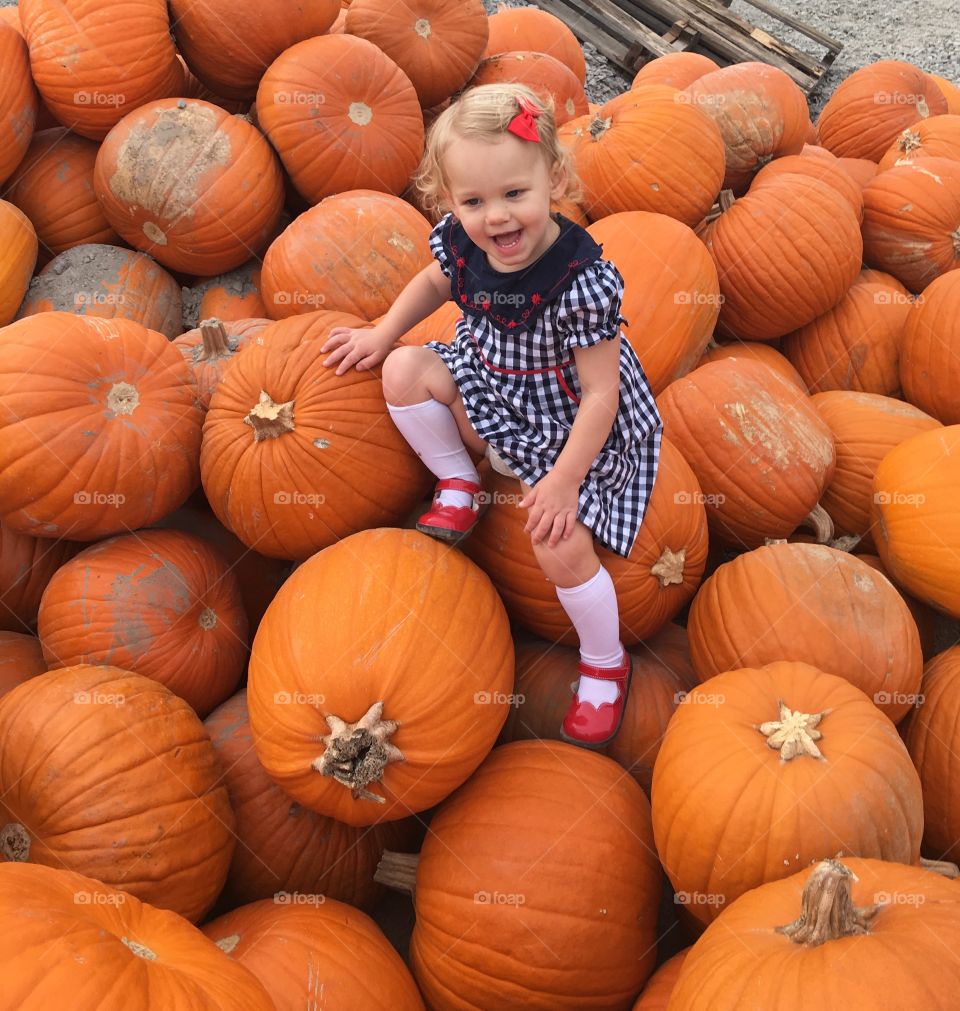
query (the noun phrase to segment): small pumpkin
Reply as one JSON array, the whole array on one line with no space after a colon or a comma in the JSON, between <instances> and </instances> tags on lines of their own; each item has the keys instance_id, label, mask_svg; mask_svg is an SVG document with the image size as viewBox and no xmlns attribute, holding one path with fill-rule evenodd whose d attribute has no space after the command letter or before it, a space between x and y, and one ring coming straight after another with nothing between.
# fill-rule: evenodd
<instances>
[{"instance_id":1,"label":"small pumpkin","mask_svg":"<svg viewBox=\"0 0 960 1011\"><path fill-rule=\"evenodd\" d=\"M631 84L631 88L651 84L664 85L682 90L707 73L720 69L716 62L704 55L688 51L668 53L647 62L638 70Z\"/></svg>"},{"instance_id":2,"label":"small pumpkin","mask_svg":"<svg viewBox=\"0 0 960 1011\"><path fill-rule=\"evenodd\" d=\"M48 668L43 656L39 640L34 636L16 632L0 631L0 697L18 685L38 674L45 672Z\"/></svg>"},{"instance_id":3,"label":"small pumpkin","mask_svg":"<svg viewBox=\"0 0 960 1011\"><path fill-rule=\"evenodd\" d=\"M198 309L198 321L217 318L225 322L230 322L253 318L266 318L268 314L260 292L261 287L260 268L256 261L251 261L228 273L212 279L206 284Z\"/></svg>"},{"instance_id":4,"label":"small pumpkin","mask_svg":"<svg viewBox=\"0 0 960 1011\"><path fill-rule=\"evenodd\" d=\"M28 287L37 257L38 242L35 230L26 215L11 203L0 200L0 326L4 326L13 320Z\"/></svg>"},{"instance_id":5,"label":"small pumpkin","mask_svg":"<svg viewBox=\"0 0 960 1011\"><path fill-rule=\"evenodd\" d=\"M174 346L180 351L191 370L197 385L199 401L205 409L209 408L210 401L227 367L236 353L258 336L270 325L271 320L261 318L241 319L225 322L216 318L204 318L198 327L183 334L173 341Z\"/></svg>"},{"instance_id":6,"label":"small pumpkin","mask_svg":"<svg viewBox=\"0 0 960 1011\"><path fill-rule=\"evenodd\" d=\"M562 126L569 121L589 113L588 102L582 84L571 70L559 60L545 53L534 51L515 51L488 57L481 62L469 82L470 87L492 84L519 83L531 88L542 100L552 100L554 106L553 113L557 126Z\"/></svg>"},{"instance_id":7,"label":"small pumpkin","mask_svg":"<svg viewBox=\"0 0 960 1011\"><path fill-rule=\"evenodd\" d=\"M534 7L513 8L502 6L488 18L489 37L483 56L487 57L515 51L533 51L547 53L560 61L570 69L583 86L586 80L586 66L583 52L580 42L565 22L553 14Z\"/></svg>"},{"instance_id":8,"label":"small pumpkin","mask_svg":"<svg viewBox=\"0 0 960 1011\"><path fill-rule=\"evenodd\" d=\"M905 399L946 424L960 424L960 407L958 403L955 362L960 346L960 271L950 271L933 281L913 304L906 316L899 363L901 382Z\"/></svg>"}]
</instances>

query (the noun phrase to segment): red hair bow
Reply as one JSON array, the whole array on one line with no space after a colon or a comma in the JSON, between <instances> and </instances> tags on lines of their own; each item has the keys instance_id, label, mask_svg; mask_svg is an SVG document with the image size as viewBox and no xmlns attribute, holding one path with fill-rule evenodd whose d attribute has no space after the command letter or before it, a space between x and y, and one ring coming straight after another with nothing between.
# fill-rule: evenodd
<instances>
[{"instance_id":1,"label":"red hair bow","mask_svg":"<svg viewBox=\"0 0 960 1011\"><path fill-rule=\"evenodd\" d=\"M541 141L536 121L542 113L528 101L522 97L518 99L521 111L512 119L507 127L508 131L525 140L535 142Z\"/></svg>"}]
</instances>

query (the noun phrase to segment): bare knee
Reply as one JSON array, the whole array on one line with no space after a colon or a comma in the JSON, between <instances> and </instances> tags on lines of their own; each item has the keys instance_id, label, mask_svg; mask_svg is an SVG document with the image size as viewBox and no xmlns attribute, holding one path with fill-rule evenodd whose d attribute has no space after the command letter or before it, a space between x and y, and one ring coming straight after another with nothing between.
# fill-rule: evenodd
<instances>
[{"instance_id":1,"label":"bare knee","mask_svg":"<svg viewBox=\"0 0 960 1011\"><path fill-rule=\"evenodd\" d=\"M387 402L398 406L419 403L430 397L428 377L437 364L445 370L435 352L423 347L399 347L390 352L384 362L382 370L382 380L384 395Z\"/></svg>"},{"instance_id":2,"label":"bare knee","mask_svg":"<svg viewBox=\"0 0 960 1011\"><path fill-rule=\"evenodd\" d=\"M561 541L551 549L545 542L532 547L538 563L548 580L560 587L568 587L577 586L589 580L597 573L600 563L594 546L592 532L578 521L570 538Z\"/></svg>"}]
</instances>

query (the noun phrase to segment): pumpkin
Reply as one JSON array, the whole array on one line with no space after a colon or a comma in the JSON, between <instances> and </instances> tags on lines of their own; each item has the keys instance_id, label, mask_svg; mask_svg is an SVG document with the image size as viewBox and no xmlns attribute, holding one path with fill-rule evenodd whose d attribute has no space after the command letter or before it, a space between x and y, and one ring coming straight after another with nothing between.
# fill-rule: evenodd
<instances>
[{"instance_id":1,"label":"pumpkin","mask_svg":"<svg viewBox=\"0 0 960 1011\"><path fill-rule=\"evenodd\" d=\"M588 227L589 221L584 210L580 204L571 198L565 197L551 202L551 214L558 213L564 216L584 228Z\"/></svg>"},{"instance_id":2,"label":"pumpkin","mask_svg":"<svg viewBox=\"0 0 960 1011\"><path fill-rule=\"evenodd\" d=\"M196 329L184 333L173 342L192 371L197 385L199 401L204 408L209 408L211 398L233 356L270 325L271 320L261 318L241 319L225 323L218 318L205 318Z\"/></svg>"},{"instance_id":3,"label":"pumpkin","mask_svg":"<svg viewBox=\"0 0 960 1011\"><path fill-rule=\"evenodd\" d=\"M621 640L629 647L659 631L691 598L701 579L707 548L706 521L699 484L675 445L665 439L661 441L657 479L630 557L624 558L595 543L600 562L609 570L617 591ZM572 646L579 642L569 619L558 600L554 585L546 580L534 556L529 534L524 532L527 514L518 504L522 495L520 482L491 471L482 477L490 505L463 549L491 577L514 622L542 638Z\"/></svg>"},{"instance_id":4,"label":"pumpkin","mask_svg":"<svg viewBox=\"0 0 960 1011\"><path fill-rule=\"evenodd\" d=\"M925 661L937 654L937 615L935 611L898 587L894 583L908 607L916 623L920 639L922 654ZM892 579L885 569L881 560L878 555L860 552L856 555L858 559L885 575L893 583ZM901 729L910 715L900 722ZM919 695L916 704L921 701Z\"/></svg>"},{"instance_id":5,"label":"pumpkin","mask_svg":"<svg viewBox=\"0 0 960 1011\"><path fill-rule=\"evenodd\" d=\"M924 973L918 990L918 968L927 957L926 938L952 949L960 937L960 894L955 883L922 869L871 859L842 858L842 863L832 859L756 889L723 912L688 953L668 1007L685 1011L736 1011L750 1007L796 1011L809 1006L829 1006L949 1009L960 984L960 969L949 957L942 972ZM803 982L793 987L786 980Z\"/></svg>"},{"instance_id":6,"label":"pumpkin","mask_svg":"<svg viewBox=\"0 0 960 1011\"><path fill-rule=\"evenodd\" d=\"M862 270L835 306L805 325L784 336L781 342L781 350L803 379L811 393L844 390L895 397L900 391L899 359L903 333L912 306L912 297L905 287L892 275L873 270Z\"/></svg>"},{"instance_id":7,"label":"pumpkin","mask_svg":"<svg viewBox=\"0 0 960 1011\"><path fill-rule=\"evenodd\" d=\"M875 545L885 567L898 584L922 601L953 617L960 617L960 575L951 551L944 547L960 543L960 514L956 507L960 490L960 424L923 432L903 441L884 457L877 469L874 481L872 504Z\"/></svg>"},{"instance_id":8,"label":"pumpkin","mask_svg":"<svg viewBox=\"0 0 960 1011\"><path fill-rule=\"evenodd\" d=\"M202 718L234 691L243 673L247 646L247 622L237 579L218 550L202 539L178 530L144 530L108 539L81 551L56 572L46 587L39 607L38 634L50 669L80 664L112 664L154 679L188 702Z\"/></svg>"},{"instance_id":9,"label":"pumpkin","mask_svg":"<svg viewBox=\"0 0 960 1011\"><path fill-rule=\"evenodd\" d=\"M250 724L258 756L266 771L285 792L308 808L354 826L401 818L437 804L470 776L492 747L506 717L507 697L513 685L513 651L506 612L489 579L462 555L413 530L368 530L342 540L300 565L279 592L262 620L250 655L248 697ZM340 618L336 622L317 619L335 612Z\"/></svg>"},{"instance_id":10,"label":"pumpkin","mask_svg":"<svg viewBox=\"0 0 960 1011\"><path fill-rule=\"evenodd\" d=\"M634 1004L631 1011L667 1011L668 1003L687 956L691 949L685 948L660 965L647 982L640 996Z\"/></svg>"},{"instance_id":11,"label":"pumpkin","mask_svg":"<svg viewBox=\"0 0 960 1011\"><path fill-rule=\"evenodd\" d=\"M737 667L758 667L779 660L799 661L845 678L871 699L895 723L915 704L923 663L918 633L909 609L888 579L853 555L823 545L799 543L782 543L756 548L721 566L703 585L691 605L688 626L691 659L701 681Z\"/></svg>"},{"instance_id":12,"label":"pumpkin","mask_svg":"<svg viewBox=\"0 0 960 1011\"><path fill-rule=\"evenodd\" d=\"M178 55L178 62L181 66L183 74L183 84L172 93L178 97L202 100L224 108L229 113L242 115L251 113L250 100L226 98L215 93L198 79L187 66L182 56Z\"/></svg>"},{"instance_id":13,"label":"pumpkin","mask_svg":"<svg viewBox=\"0 0 960 1011\"><path fill-rule=\"evenodd\" d=\"M196 486L202 414L192 377L180 354L159 334L129 320L77 316L66 313L44 313L9 325L0 344L0 520L16 530L36 536L91 540L147 525L179 506Z\"/></svg>"},{"instance_id":14,"label":"pumpkin","mask_svg":"<svg viewBox=\"0 0 960 1011\"><path fill-rule=\"evenodd\" d=\"M489 57L515 51L534 51L549 54L568 67L583 86L586 80L586 64L581 44L566 23L557 16L533 7L512 8L501 6L488 19L489 38L483 56Z\"/></svg>"},{"instance_id":15,"label":"pumpkin","mask_svg":"<svg viewBox=\"0 0 960 1011\"><path fill-rule=\"evenodd\" d=\"M616 736L603 751L625 768L649 796L653 765L668 721L684 695L698 683L690 661L686 632L678 625L669 622L655 635L633 648L634 673L623 722ZM572 698L572 689L578 681L579 650L553 644L529 637L516 642L516 676L512 704L500 739L505 742L526 739L560 739L560 727Z\"/></svg>"},{"instance_id":16,"label":"pumpkin","mask_svg":"<svg viewBox=\"0 0 960 1011\"><path fill-rule=\"evenodd\" d=\"M234 99L252 99L266 68L283 52L299 41L324 34L333 24L339 9L338 0L317 0L308 4L286 5L271 10L268 17L261 5L251 0L209 0L200 6L187 0L170 0L171 19L178 47L191 71L216 94Z\"/></svg>"},{"instance_id":17,"label":"pumpkin","mask_svg":"<svg viewBox=\"0 0 960 1011\"><path fill-rule=\"evenodd\" d=\"M862 190L876 175L878 171L877 163L868 159L842 157L837 159L839 166L859 184Z\"/></svg>"},{"instance_id":18,"label":"pumpkin","mask_svg":"<svg viewBox=\"0 0 960 1011\"><path fill-rule=\"evenodd\" d=\"M862 187L840 166L840 161L825 151L831 160L801 155L790 155L782 156L763 165L753 178L752 187L754 191L771 179L783 174L797 173L826 183L834 188L848 201L858 220L862 221L863 209Z\"/></svg>"},{"instance_id":19,"label":"pumpkin","mask_svg":"<svg viewBox=\"0 0 960 1011\"><path fill-rule=\"evenodd\" d=\"M172 340L183 331L181 287L172 276L147 255L113 245L84 244L74 246L54 257L31 283L19 311L18 319L48 312L67 312L89 317L132 320Z\"/></svg>"},{"instance_id":20,"label":"pumpkin","mask_svg":"<svg viewBox=\"0 0 960 1011\"><path fill-rule=\"evenodd\" d=\"M311 205L331 195L360 188L399 195L407 185L423 154L424 132L422 114L415 90L400 68L371 42L348 34L312 38L287 49L266 71L257 92L257 121L277 151L295 187ZM342 66L352 66L349 76L342 73Z\"/></svg>"},{"instance_id":21,"label":"pumpkin","mask_svg":"<svg viewBox=\"0 0 960 1011\"><path fill-rule=\"evenodd\" d=\"M665 215L641 211L628 211L607 216L587 227L591 237L603 247L603 257L616 264L624 278L625 288L621 311L626 321L624 332L642 362L647 380L655 394L691 369L706 346L715 325L721 302L715 265L703 245L688 226Z\"/></svg>"},{"instance_id":22,"label":"pumpkin","mask_svg":"<svg viewBox=\"0 0 960 1011\"><path fill-rule=\"evenodd\" d=\"M808 399L792 382L759 362L734 357L705 364L667 387L657 400L667 437L680 449L698 480L711 529L722 543L742 547L758 547L767 538L784 538L813 513L834 472L835 456L832 433Z\"/></svg>"},{"instance_id":23,"label":"pumpkin","mask_svg":"<svg viewBox=\"0 0 960 1011\"><path fill-rule=\"evenodd\" d=\"M869 265L892 274L912 291L918 294L941 275L960 267L960 240L958 236L960 217L960 161L942 157L926 157L897 165L879 174L864 188L864 217L863 226L864 260Z\"/></svg>"},{"instance_id":24,"label":"pumpkin","mask_svg":"<svg viewBox=\"0 0 960 1011\"><path fill-rule=\"evenodd\" d=\"M424 1005L408 968L375 923L363 912L327 896L279 893L276 898L261 900L228 913L204 925L202 932L233 960L252 973L270 994L277 1011L294 1011L314 1007L319 996L326 1011L352 1011L359 1008L390 1008L394 1011L423 1011Z\"/></svg>"},{"instance_id":25,"label":"pumpkin","mask_svg":"<svg viewBox=\"0 0 960 1011\"><path fill-rule=\"evenodd\" d=\"M274 1003L253 975L230 958L181 917L138 900L130 894L73 871L30 864L0 864L0 925L10 939L0 956L7 1005L28 1011L64 1001L74 1011L151 1011L156 1008L190 1007L191 1011L274 1011ZM51 960L42 956L54 943L60 956Z\"/></svg>"},{"instance_id":26,"label":"pumpkin","mask_svg":"<svg viewBox=\"0 0 960 1011\"><path fill-rule=\"evenodd\" d=\"M941 426L937 420L915 407L889 397L849 391L828 391L812 396L812 402L833 432L836 450L836 470L820 501L820 506L830 515L836 535L859 535L861 544L868 549L873 545L870 512L873 478L877 467L887 452L907 438L922 431Z\"/></svg>"},{"instance_id":27,"label":"pumpkin","mask_svg":"<svg viewBox=\"0 0 960 1011\"><path fill-rule=\"evenodd\" d=\"M22 0L19 6L25 36L29 44L32 75L41 96L57 120L83 136L100 141L127 112L173 93L181 77L168 21L167 4L161 0L126 0L121 7L84 3L80 0Z\"/></svg>"},{"instance_id":28,"label":"pumpkin","mask_svg":"<svg viewBox=\"0 0 960 1011\"><path fill-rule=\"evenodd\" d=\"M452 342L456 334L456 324L462 317L462 313L456 303L451 300L444 303L436 310L400 337L397 343L401 346L422 346L431 341L438 340L448 344Z\"/></svg>"},{"instance_id":29,"label":"pumpkin","mask_svg":"<svg viewBox=\"0 0 960 1011\"><path fill-rule=\"evenodd\" d=\"M819 143L839 157L864 158L878 162L902 130L909 127L919 119L947 113L947 103L935 82L919 68L903 61L883 60L861 67L841 82L824 106L817 122Z\"/></svg>"},{"instance_id":30,"label":"pumpkin","mask_svg":"<svg viewBox=\"0 0 960 1011\"><path fill-rule=\"evenodd\" d=\"M718 69L717 63L705 55L687 51L667 53L648 61L638 70L631 84L631 88L652 84L669 86L682 91L699 78Z\"/></svg>"},{"instance_id":31,"label":"pumpkin","mask_svg":"<svg viewBox=\"0 0 960 1011\"><path fill-rule=\"evenodd\" d=\"M257 759L247 711L246 691L242 690L215 709L204 722L223 769L223 778L236 819L236 845L226 883L217 905L229 908L279 895L307 895L346 902L367 909L383 894L383 886L374 883L374 872L385 847L406 849L419 841L415 823L409 819L356 829L308 810L285 794L273 783Z\"/></svg>"},{"instance_id":32,"label":"pumpkin","mask_svg":"<svg viewBox=\"0 0 960 1011\"><path fill-rule=\"evenodd\" d=\"M897 165L924 157L944 157L956 160L960 157L960 115L942 115L920 120L902 131L881 159L879 163L879 170L884 171Z\"/></svg>"},{"instance_id":33,"label":"pumpkin","mask_svg":"<svg viewBox=\"0 0 960 1011\"><path fill-rule=\"evenodd\" d=\"M957 85L943 77L931 74L926 75L933 80L947 101L948 109L948 113L954 115L960 114L960 89Z\"/></svg>"},{"instance_id":34,"label":"pumpkin","mask_svg":"<svg viewBox=\"0 0 960 1011\"><path fill-rule=\"evenodd\" d=\"M187 704L154 680L114 667L78 665L39 675L8 692L0 702L0 855L7 860L43 864L86 874L160 908L170 909L189 920L199 920L212 905L224 882L234 845L234 820L213 748L199 719Z\"/></svg>"},{"instance_id":35,"label":"pumpkin","mask_svg":"<svg viewBox=\"0 0 960 1011\"><path fill-rule=\"evenodd\" d=\"M44 589L55 571L78 550L78 545L68 541L56 541L30 537L0 523L0 629L22 633L32 630L35 625L40 601Z\"/></svg>"},{"instance_id":36,"label":"pumpkin","mask_svg":"<svg viewBox=\"0 0 960 1011\"><path fill-rule=\"evenodd\" d=\"M38 112L39 100L31 75L28 48L21 34L11 26L0 23L0 64L3 68L3 74L0 80L0 185L11 177L25 155L34 132Z\"/></svg>"},{"instance_id":37,"label":"pumpkin","mask_svg":"<svg viewBox=\"0 0 960 1011\"><path fill-rule=\"evenodd\" d=\"M0 8L0 21L15 29L22 37L22 27L19 15L19 10L17 6L9 6Z\"/></svg>"},{"instance_id":38,"label":"pumpkin","mask_svg":"<svg viewBox=\"0 0 960 1011\"><path fill-rule=\"evenodd\" d=\"M345 33L367 40L384 52L403 72L413 85L423 108L431 108L450 96L465 84L480 62L488 39L488 18L481 0L405 0L400 5L391 0L355 0L349 7L345 22Z\"/></svg>"},{"instance_id":39,"label":"pumpkin","mask_svg":"<svg viewBox=\"0 0 960 1011\"><path fill-rule=\"evenodd\" d=\"M389 418L377 373L352 370L341 376L325 366L319 349L334 325L360 326L363 322L342 313L320 311L272 324L234 360L214 392L206 418L200 460L203 485L210 505L222 523L247 545L272 558L302 559L360 529L399 522L427 492L430 476Z\"/></svg>"},{"instance_id":40,"label":"pumpkin","mask_svg":"<svg viewBox=\"0 0 960 1011\"><path fill-rule=\"evenodd\" d=\"M960 346L960 271L951 271L933 281L912 306L906 317L900 356L900 377L905 398L946 424L960 423L960 412L954 363Z\"/></svg>"},{"instance_id":41,"label":"pumpkin","mask_svg":"<svg viewBox=\"0 0 960 1011\"><path fill-rule=\"evenodd\" d=\"M685 908L704 924L712 921L738 897L768 881L777 880L839 851L903 863L918 862L923 819L919 777L895 728L861 691L844 679L804 663L782 660L761 667L731 670L710 679L685 697L670 722L655 764L652 787L652 813L657 852L674 889L685 896Z\"/></svg>"},{"instance_id":42,"label":"pumpkin","mask_svg":"<svg viewBox=\"0 0 960 1011\"><path fill-rule=\"evenodd\" d=\"M0 697L21 683L36 675L44 672L48 669L42 653L39 640L34 636L16 632L0 631Z\"/></svg>"},{"instance_id":43,"label":"pumpkin","mask_svg":"<svg viewBox=\"0 0 960 1011\"><path fill-rule=\"evenodd\" d=\"M262 267L262 294L269 314L278 319L322 309L346 312L368 321L385 314L410 280L433 260L429 248L430 223L409 204L397 197L368 190L355 190L328 197L296 218L268 248Z\"/></svg>"},{"instance_id":44,"label":"pumpkin","mask_svg":"<svg viewBox=\"0 0 960 1011\"><path fill-rule=\"evenodd\" d=\"M557 741L519 741L497 748L469 780L434 816L419 859L385 861L379 877L385 881L414 864L416 921L410 944L410 964L428 1007L578 1009L627 1008L654 967L657 910L662 881L651 834L649 804L641 789L610 759ZM558 833L556 825L571 827Z\"/></svg>"},{"instance_id":45,"label":"pumpkin","mask_svg":"<svg viewBox=\"0 0 960 1011\"><path fill-rule=\"evenodd\" d=\"M561 140L571 149L584 194L581 202L592 220L619 212L646 211L664 214L692 227L705 216L720 192L724 170L724 148L719 129L700 108L680 101L678 92L664 87L646 86L635 89L616 104L606 103L599 112L560 131Z\"/></svg>"},{"instance_id":46,"label":"pumpkin","mask_svg":"<svg viewBox=\"0 0 960 1011\"><path fill-rule=\"evenodd\" d=\"M847 199L825 182L808 177L791 174L774 177L752 189L719 216L705 242L717 266L723 300L718 321L740 339L771 340L807 324L836 305L857 277L861 264L863 246L858 220ZM801 243L810 255L799 258L790 254Z\"/></svg>"},{"instance_id":47,"label":"pumpkin","mask_svg":"<svg viewBox=\"0 0 960 1011\"><path fill-rule=\"evenodd\" d=\"M559 60L548 54L534 51L515 51L485 58L479 65L469 83L470 87L492 84L513 83L523 84L532 89L543 102L552 101L554 118L558 127L577 117L588 114L589 108L583 86L573 72Z\"/></svg>"},{"instance_id":48,"label":"pumpkin","mask_svg":"<svg viewBox=\"0 0 960 1011\"><path fill-rule=\"evenodd\" d=\"M708 346L697 363L696 367L712 362L735 358L757 361L776 371L784 378L793 383L803 392L807 393L807 385L799 373L785 356L768 344L757 342L734 342L729 344Z\"/></svg>"},{"instance_id":49,"label":"pumpkin","mask_svg":"<svg viewBox=\"0 0 960 1011\"><path fill-rule=\"evenodd\" d=\"M954 860L960 853L960 825L958 821L955 784L957 780L956 717L960 684L960 647L953 646L934 657L925 667L918 707L910 716L906 726L906 745L919 774L923 790L924 812L924 849L937 859Z\"/></svg>"},{"instance_id":50,"label":"pumpkin","mask_svg":"<svg viewBox=\"0 0 960 1011\"><path fill-rule=\"evenodd\" d=\"M0 326L5 326L13 319L28 287L37 256L38 242L33 226L25 214L11 203L0 200Z\"/></svg>"},{"instance_id":51,"label":"pumpkin","mask_svg":"<svg viewBox=\"0 0 960 1011\"><path fill-rule=\"evenodd\" d=\"M751 61L738 63L703 74L686 87L682 94L686 101L705 112L716 124L723 139L725 151L725 172L723 188L732 190L738 195L746 191L755 172L768 161L786 155L799 155L806 139L809 120L805 94L782 69L764 63Z\"/></svg>"},{"instance_id":52,"label":"pumpkin","mask_svg":"<svg viewBox=\"0 0 960 1011\"><path fill-rule=\"evenodd\" d=\"M198 309L198 320L217 318L225 322L267 317L266 307L261 296L260 266L255 261L250 261L232 271L211 280L204 290Z\"/></svg>"},{"instance_id":53,"label":"pumpkin","mask_svg":"<svg viewBox=\"0 0 960 1011\"><path fill-rule=\"evenodd\" d=\"M125 116L102 143L95 165L94 186L107 219L123 239L175 271L208 276L231 270L267 244L279 217L283 199L282 175L269 143L248 121L207 102L174 98L145 104Z\"/></svg>"},{"instance_id":54,"label":"pumpkin","mask_svg":"<svg viewBox=\"0 0 960 1011\"><path fill-rule=\"evenodd\" d=\"M64 128L56 128L36 133L6 193L6 198L22 210L32 222L41 245L43 261L74 246L89 243L112 243L118 238L105 217L93 191L93 173L98 145L89 139L72 134Z\"/></svg>"}]
</instances>

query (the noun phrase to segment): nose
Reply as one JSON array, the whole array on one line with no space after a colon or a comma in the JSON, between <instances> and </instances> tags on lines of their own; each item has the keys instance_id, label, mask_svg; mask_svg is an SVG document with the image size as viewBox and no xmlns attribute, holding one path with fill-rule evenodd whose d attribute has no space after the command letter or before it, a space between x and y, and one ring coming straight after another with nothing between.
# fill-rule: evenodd
<instances>
[{"instance_id":1,"label":"nose","mask_svg":"<svg viewBox=\"0 0 960 1011\"><path fill-rule=\"evenodd\" d=\"M489 224L494 225L501 224L510 219L510 212L505 202L501 200L495 200L489 202L487 206L487 220Z\"/></svg>"}]
</instances>

